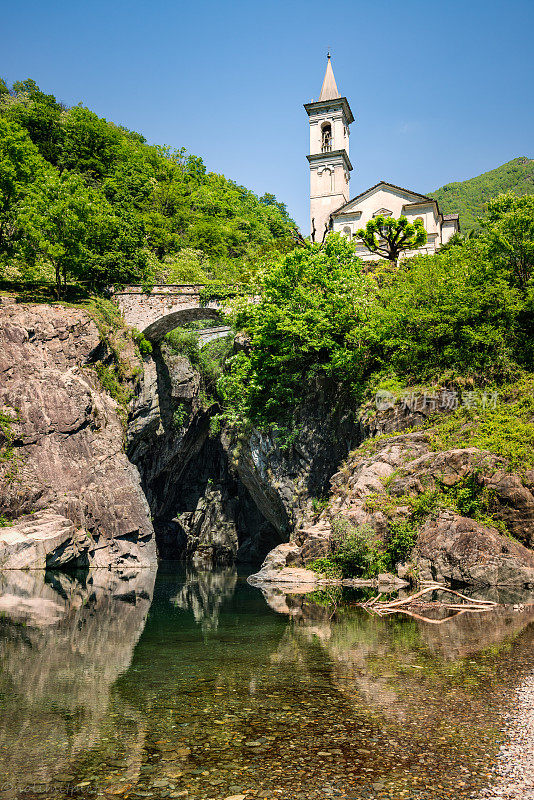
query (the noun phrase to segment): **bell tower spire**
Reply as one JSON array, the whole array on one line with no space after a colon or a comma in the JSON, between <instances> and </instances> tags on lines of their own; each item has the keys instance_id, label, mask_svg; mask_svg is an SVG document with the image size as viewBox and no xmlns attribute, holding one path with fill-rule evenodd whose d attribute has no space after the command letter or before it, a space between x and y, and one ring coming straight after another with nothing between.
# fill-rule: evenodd
<instances>
[{"instance_id":1,"label":"bell tower spire","mask_svg":"<svg viewBox=\"0 0 534 800\"><path fill-rule=\"evenodd\" d=\"M307 157L310 165L310 216L312 240L321 241L330 226L330 216L332 212L349 200L349 182L352 165L349 158L349 126L354 120L348 101L340 95L335 79L329 51L327 58L327 65L319 99L303 105L309 117L310 131L310 151Z\"/></svg>"},{"instance_id":2,"label":"bell tower spire","mask_svg":"<svg viewBox=\"0 0 534 800\"><path fill-rule=\"evenodd\" d=\"M340 95L338 91L333 71L331 63L331 56L329 51L327 57L327 65L319 99L319 101L328 100L339 99Z\"/></svg>"}]
</instances>

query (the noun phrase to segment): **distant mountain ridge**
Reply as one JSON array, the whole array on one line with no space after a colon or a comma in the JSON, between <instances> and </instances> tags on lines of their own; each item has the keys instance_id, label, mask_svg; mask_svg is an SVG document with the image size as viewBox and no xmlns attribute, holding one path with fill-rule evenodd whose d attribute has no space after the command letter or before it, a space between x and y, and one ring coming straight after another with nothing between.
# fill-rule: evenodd
<instances>
[{"instance_id":1,"label":"distant mountain ridge","mask_svg":"<svg viewBox=\"0 0 534 800\"><path fill-rule=\"evenodd\" d=\"M484 212L486 203L492 198L503 192L512 191L518 195L534 193L534 159L523 156L514 159L488 172L464 181L450 183L428 194L438 201L440 209L444 214L459 212L461 229L463 233L479 227L478 219Z\"/></svg>"}]
</instances>

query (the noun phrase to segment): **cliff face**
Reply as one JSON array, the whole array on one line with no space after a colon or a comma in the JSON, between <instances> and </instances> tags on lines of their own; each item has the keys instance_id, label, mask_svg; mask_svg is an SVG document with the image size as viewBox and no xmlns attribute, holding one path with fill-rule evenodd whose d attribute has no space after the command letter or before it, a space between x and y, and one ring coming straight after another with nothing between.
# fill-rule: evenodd
<instances>
[{"instance_id":1,"label":"cliff face","mask_svg":"<svg viewBox=\"0 0 534 800\"><path fill-rule=\"evenodd\" d=\"M90 365L101 344L98 329L87 313L80 309L56 306L15 304L4 301L0 309L0 408L2 424L0 467L0 514L15 521L13 525L0 527L0 567L7 568L81 566L111 567L148 566L156 562L155 543L148 505L141 489L138 472L125 455L123 445L124 434L117 405L102 389Z\"/></svg>"},{"instance_id":2,"label":"cliff face","mask_svg":"<svg viewBox=\"0 0 534 800\"><path fill-rule=\"evenodd\" d=\"M129 458L140 470L142 485L151 508L160 555L164 558L186 558L198 566L261 560L269 550L282 540L277 530L257 504L229 459L228 442L219 434L210 435L210 419L216 407L206 409L200 399L200 377L185 358L172 352L164 345L155 348L153 357L144 360L144 373L137 396L133 400L128 429L127 450Z\"/></svg>"},{"instance_id":3,"label":"cliff face","mask_svg":"<svg viewBox=\"0 0 534 800\"><path fill-rule=\"evenodd\" d=\"M230 564L235 561L258 562L276 545L289 540L294 530L310 511L313 498L323 496L329 486L329 479L348 452L362 440L362 429L354 415L332 410L336 401L331 393L318 391L303 408L297 421L292 442L285 448L272 435L254 430L240 433L223 426L222 431L210 433L210 419L218 409L215 404L209 408L200 402L201 386L199 375L185 358L174 353L163 343L144 363L144 375L133 403L128 430L128 456L139 468L143 487L152 511L160 555L173 558L185 556L196 565Z\"/></svg>"}]
</instances>

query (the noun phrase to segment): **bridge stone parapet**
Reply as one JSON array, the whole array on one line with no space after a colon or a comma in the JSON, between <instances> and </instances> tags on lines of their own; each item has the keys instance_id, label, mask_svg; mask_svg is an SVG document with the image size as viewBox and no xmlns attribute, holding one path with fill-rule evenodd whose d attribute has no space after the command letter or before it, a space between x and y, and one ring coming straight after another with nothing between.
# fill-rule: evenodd
<instances>
[{"instance_id":1,"label":"bridge stone parapet","mask_svg":"<svg viewBox=\"0 0 534 800\"><path fill-rule=\"evenodd\" d=\"M227 336L231 333L232 329L230 326L218 326L197 331L199 340L199 346L202 347L210 342Z\"/></svg>"},{"instance_id":2,"label":"bridge stone parapet","mask_svg":"<svg viewBox=\"0 0 534 800\"><path fill-rule=\"evenodd\" d=\"M127 286L120 290L113 292L113 299L121 311L127 324L138 329L149 339L154 342L160 341L169 331L188 322L205 319L221 319L224 309L220 302L213 301L204 306L200 302L201 285L168 285L154 286L150 292L139 286Z\"/></svg>"}]
</instances>

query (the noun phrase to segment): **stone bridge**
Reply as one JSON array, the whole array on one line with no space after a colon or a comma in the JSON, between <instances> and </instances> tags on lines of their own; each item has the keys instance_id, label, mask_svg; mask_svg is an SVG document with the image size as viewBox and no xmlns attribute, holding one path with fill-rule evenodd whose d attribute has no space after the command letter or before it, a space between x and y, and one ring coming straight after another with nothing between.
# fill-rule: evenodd
<instances>
[{"instance_id":1,"label":"stone bridge","mask_svg":"<svg viewBox=\"0 0 534 800\"><path fill-rule=\"evenodd\" d=\"M146 338L157 343L170 331L189 322L200 320L222 319L224 308L220 302L214 301L202 306L200 302L200 291L203 287L199 285L159 285L148 292L140 286L128 286L113 293L113 299L121 311L127 324L136 328L143 333ZM230 330L229 326L222 325L198 330L201 346L212 340L227 335Z\"/></svg>"}]
</instances>

